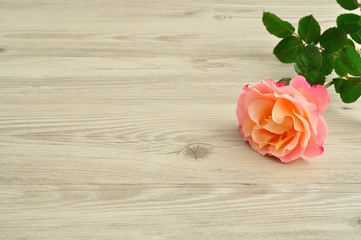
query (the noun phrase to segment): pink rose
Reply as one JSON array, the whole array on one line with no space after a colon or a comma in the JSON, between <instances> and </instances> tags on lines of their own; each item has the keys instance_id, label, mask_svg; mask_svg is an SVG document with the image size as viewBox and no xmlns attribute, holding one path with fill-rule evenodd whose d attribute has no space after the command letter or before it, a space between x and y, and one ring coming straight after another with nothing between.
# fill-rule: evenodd
<instances>
[{"instance_id":1,"label":"pink rose","mask_svg":"<svg viewBox=\"0 0 361 240\"><path fill-rule=\"evenodd\" d=\"M302 156L313 158L320 155L324 152L323 143L327 136L328 129L325 120L318 114L325 111L330 100L328 93L325 87L321 85L316 85L311 87L303 76L296 76L290 82L289 86L286 86L285 82L280 83L276 83L272 80L263 80L262 83L249 88L249 84L244 87L238 101L236 113L239 123L239 130L244 140L249 142L253 149L263 155L275 156L285 163L292 161Z\"/></svg>"}]
</instances>

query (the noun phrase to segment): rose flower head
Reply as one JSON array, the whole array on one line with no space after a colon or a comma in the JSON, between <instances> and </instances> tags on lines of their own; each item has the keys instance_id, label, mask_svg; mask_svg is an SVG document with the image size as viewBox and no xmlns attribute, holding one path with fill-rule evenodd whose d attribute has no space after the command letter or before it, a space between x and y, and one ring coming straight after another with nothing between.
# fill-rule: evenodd
<instances>
[{"instance_id":1,"label":"rose flower head","mask_svg":"<svg viewBox=\"0 0 361 240\"><path fill-rule=\"evenodd\" d=\"M330 100L328 93L325 87L321 85L315 85L311 87L303 76L297 76L291 79L288 87L285 82L279 83L275 83L272 79L264 80L260 83L250 88L249 84L244 87L238 100L236 112L239 124L239 130L244 140L249 142L253 149L263 155L267 155L274 156L280 159L284 164L303 156L311 158L321 155L324 150L323 145L326 138L328 130L325 120L319 114L325 111Z\"/></svg>"}]
</instances>

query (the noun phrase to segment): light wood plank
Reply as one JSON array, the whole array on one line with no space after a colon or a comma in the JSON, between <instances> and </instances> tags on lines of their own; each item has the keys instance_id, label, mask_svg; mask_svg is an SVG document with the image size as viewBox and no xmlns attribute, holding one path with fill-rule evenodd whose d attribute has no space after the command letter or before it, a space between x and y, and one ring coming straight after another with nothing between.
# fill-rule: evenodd
<instances>
[{"instance_id":1,"label":"light wood plank","mask_svg":"<svg viewBox=\"0 0 361 240\"><path fill-rule=\"evenodd\" d=\"M62 116L58 113L34 116L30 109L28 117L16 118L12 117L0 124L2 146L0 175L2 184L55 184L60 183L91 184L152 183L233 183L357 183L361 183L359 154L349 154L358 152L360 143L358 121L349 109L333 109L331 105L326 115L330 130L324 155L316 159L300 160L284 166L271 158L265 158L252 151L249 146L240 139L234 114L234 106L181 106L175 112L171 106L154 105L160 112L150 108L134 107L125 111L128 107L113 105L117 112L109 112L105 115L96 113L105 109L89 108L86 113L75 113L82 105L60 106L68 114ZM195 158L190 149L196 149L198 145L209 154ZM332 113L332 109L345 114Z\"/></svg>"},{"instance_id":2,"label":"light wood plank","mask_svg":"<svg viewBox=\"0 0 361 240\"><path fill-rule=\"evenodd\" d=\"M18 238L33 239L53 238L100 239L247 239L320 239L356 239L361 230L360 210L361 206L360 184L338 185L331 184L311 185L245 185L239 184L217 185L213 184L143 185L92 185L0 186L1 205L0 214L6 215L7 219L2 219L0 227L3 239L13 239L15 233Z\"/></svg>"}]
</instances>

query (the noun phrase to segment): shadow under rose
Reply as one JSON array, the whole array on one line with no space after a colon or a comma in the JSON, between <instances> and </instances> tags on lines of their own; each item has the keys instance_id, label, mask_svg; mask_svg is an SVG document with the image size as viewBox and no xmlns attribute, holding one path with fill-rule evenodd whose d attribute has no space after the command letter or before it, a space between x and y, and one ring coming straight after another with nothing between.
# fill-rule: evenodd
<instances>
[{"instance_id":1,"label":"shadow under rose","mask_svg":"<svg viewBox=\"0 0 361 240\"><path fill-rule=\"evenodd\" d=\"M276 157L267 155L264 155L266 156L262 156L270 160L281 164L288 165L302 165L309 164L311 163L302 157L296 159L290 162L286 163L282 162L281 160Z\"/></svg>"}]
</instances>

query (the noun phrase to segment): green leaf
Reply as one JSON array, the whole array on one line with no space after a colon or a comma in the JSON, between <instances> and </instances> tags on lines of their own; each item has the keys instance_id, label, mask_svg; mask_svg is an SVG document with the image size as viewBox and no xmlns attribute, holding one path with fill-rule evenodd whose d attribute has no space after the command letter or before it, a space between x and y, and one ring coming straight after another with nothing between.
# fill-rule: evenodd
<instances>
[{"instance_id":1,"label":"green leaf","mask_svg":"<svg viewBox=\"0 0 361 240\"><path fill-rule=\"evenodd\" d=\"M361 29L351 34L350 35L353 40L358 43L361 44Z\"/></svg>"},{"instance_id":2,"label":"green leaf","mask_svg":"<svg viewBox=\"0 0 361 240\"><path fill-rule=\"evenodd\" d=\"M351 33L355 32L361 28L361 27L358 23L360 19L360 16L355 14L351 14L342 14L337 17L337 27L345 31L345 32L350 34Z\"/></svg>"},{"instance_id":3,"label":"green leaf","mask_svg":"<svg viewBox=\"0 0 361 240\"><path fill-rule=\"evenodd\" d=\"M357 1L355 0L337 0L337 3L342 7L347 10L353 10L358 8L359 7Z\"/></svg>"},{"instance_id":4,"label":"green leaf","mask_svg":"<svg viewBox=\"0 0 361 240\"><path fill-rule=\"evenodd\" d=\"M351 47L355 48L355 44L354 43L351 39L347 39L346 44L346 45L353 46Z\"/></svg>"},{"instance_id":5,"label":"green leaf","mask_svg":"<svg viewBox=\"0 0 361 240\"><path fill-rule=\"evenodd\" d=\"M313 42L313 43L317 44L319 40L321 31L320 26L316 19L311 15L307 16L306 16L301 19L300 20L298 26L298 33L301 38L306 42L309 43Z\"/></svg>"},{"instance_id":6,"label":"green leaf","mask_svg":"<svg viewBox=\"0 0 361 240\"><path fill-rule=\"evenodd\" d=\"M339 89L339 92L341 96L342 101L346 103L351 103L356 101L361 95L361 79L357 78L349 78L351 79L343 80L342 84Z\"/></svg>"},{"instance_id":7,"label":"green leaf","mask_svg":"<svg viewBox=\"0 0 361 240\"><path fill-rule=\"evenodd\" d=\"M305 75L310 72L315 71L319 71L321 67L322 63L322 58L321 53L320 53L318 48L312 43L306 47L304 48L296 60L295 64L294 66L295 70L298 74Z\"/></svg>"},{"instance_id":8,"label":"green leaf","mask_svg":"<svg viewBox=\"0 0 361 240\"><path fill-rule=\"evenodd\" d=\"M269 12L265 12L264 11L262 20L268 32L280 38L284 38L292 35L295 30L295 29L289 22L281 20L281 19L274 14L273 14Z\"/></svg>"},{"instance_id":9,"label":"green leaf","mask_svg":"<svg viewBox=\"0 0 361 240\"><path fill-rule=\"evenodd\" d=\"M330 28L323 32L323 33L320 38L320 45L325 49L330 52L335 52L343 47L346 43L347 39L346 32L343 31L343 30L336 28Z\"/></svg>"},{"instance_id":10,"label":"green leaf","mask_svg":"<svg viewBox=\"0 0 361 240\"><path fill-rule=\"evenodd\" d=\"M334 67L333 68L334 62L334 58L332 54L324 51L322 53L322 65L320 71L322 74L327 75L331 74Z\"/></svg>"},{"instance_id":11,"label":"green leaf","mask_svg":"<svg viewBox=\"0 0 361 240\"><path fill-rule=\"evenodd\" d=\"M345 67L340 59L340 57L337 57L334 62L334 68L336 73L340 76L346 76L347 74L346 69L345 71Z\"/></svg>"},{"instance_id":12,"label":"green leaf","mask_svg":"<svg viewBox=\"0 0 361 240\"><path fill-rule=\"evenodd\" d=\"M346 103L351 103L356 101L361 95L361 79L359 78L351 78L347 79L339 78L334 78L333 81L334 87L336 92L340 94L342 101Z\"/></svg>"},{"instance_id":13,"label":"green leaf","mask_svg":"<svg viewBox=\"0 0 361 240\"><path fill-rule=\"evenodd\" d=\"M290 36L281 40L278 44L274 49L273 52L274 54L281 62L286 63L290 63L295 62L296 59L303 47L303 45L302 41L298 38L294 36Z\"/></svg>"},{"instance_id":14,"label":"green leaf","mask_svg":"<svg viewBox=\"0 0 361 240\"><path fill-rule=\"evenodd\" d=\"M307 72L306 77L305 75L307 81L311 86L316 85L323 85L325 82L326 77L322 73L313 71L308 73Z\"/></svg>"},{"instance_id":15,"label":"green leaf","mask_svg":"<svg viewBox=\"0 0 361 240\"><path fill-rule=\"evenodd\" d=\"M342 84L344 80L345 79L339 78L335 78L331 81L333 81L333 84L335 88L336 93L340 93L340 89Z\"/></svg>"},{"instance_id":16,"label":"green leaf","mask_svg":"<svg viewBox=\"0 0 361 240\"><path fill-rule=\"evenodd\" d=\"M343 65L346 72L354 76L361 76L361 58L360 56L352 46L347 46L346 48L341 51L340 52L339 58Z\"/></svg>"},{"instance_id":17,"label":"green leaf","mask_svg":"<svg viewBox=\"0 0 361 240\"><path fill-rule=\"evenodd\" d=\"M289 85L289 83L291 79L292 78L283 78L281 79L276 83L280 83L284 81L285 83L286 81L286 85Z\"/></svg>"}]
</instances>

